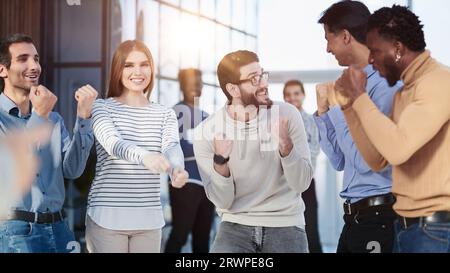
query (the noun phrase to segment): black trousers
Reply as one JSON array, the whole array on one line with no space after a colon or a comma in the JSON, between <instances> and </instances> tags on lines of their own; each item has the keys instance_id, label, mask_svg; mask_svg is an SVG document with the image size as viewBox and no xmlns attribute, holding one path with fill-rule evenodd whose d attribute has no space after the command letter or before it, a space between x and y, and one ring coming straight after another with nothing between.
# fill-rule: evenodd
<instances>
[{"instance_id":1,"label":"black trousers","mask_svg":"<svg viewBox=\"0 0 450 273\"><path fill-rule=\"evenodd\" d=\"M209 244L210 234L214 213L214 206L207 198L203 187L193 183L187 183L183 188L179 189L173 187L169 184L169 192L172 214L172 229L167 243L165 249L165 253L180 253L187 240L189 233L192 233L192 249L193 253L209 253Z\"/></svg>"},{"instance_id":2,"label":"black trousers","mask_svg":"<svg viewBox=\"0 0 450 273\"><path fill-rule=\"evenodd\" d=\"M318 204L316 194L315 185L315 181L316 180L312 179L310 186L306 191L302 193L302 198L305 204L305 213L304 213L306 225L305 228L307 236L309 249L309 253L322 253L322 249L320 241L318 225Z\"/></svg>"},{"instance_id":3,"label":"black trousers","mask_svg":"<svg viewBox=\"0 0 450 273\"><path fill-rule=\"evenodd\" d=\"M352 215L344 215L345 224L341 233L337 249L337 253L391 253L393 250L395 234L394 227L394 222L396 218L396 214L392 208L392 204L386 204L388 205L383 205L371 207L361 210Z\"/></svg>"}]
</instances>

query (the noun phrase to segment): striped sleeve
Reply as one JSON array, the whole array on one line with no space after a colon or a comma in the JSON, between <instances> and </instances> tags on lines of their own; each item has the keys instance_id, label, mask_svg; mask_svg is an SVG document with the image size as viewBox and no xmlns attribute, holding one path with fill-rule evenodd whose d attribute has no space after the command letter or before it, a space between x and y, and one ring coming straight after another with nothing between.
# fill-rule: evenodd
<instances>
[{"instance_id":1,"label":"striped sleeve","mask_svg":"<svg viewBox=\"0 0 450 273\"><path fill-rule=\"evenodd\" d=\"M179 168L184 169L184 156L180 145L179 138L178 121L175 113L172 109L168 109L164 122L162 130L162 145L161 152L166 156L170 163L173 168Z\"/></svg>"},{"instance_id":2,"label":"striped sleeve","mask_svg":"<svg viewBox=\"0 0 450 273\"><path fill-rule=\"evenodd\" d=\"M99 99L93 105L92 117L94 134L97 140L108 154L110 155L129 162L138 164L142 164L143 158L149 152L144 149L137 146L131 142L123 139L111 119L104 100Z\"/></svg>"}]
</instances>

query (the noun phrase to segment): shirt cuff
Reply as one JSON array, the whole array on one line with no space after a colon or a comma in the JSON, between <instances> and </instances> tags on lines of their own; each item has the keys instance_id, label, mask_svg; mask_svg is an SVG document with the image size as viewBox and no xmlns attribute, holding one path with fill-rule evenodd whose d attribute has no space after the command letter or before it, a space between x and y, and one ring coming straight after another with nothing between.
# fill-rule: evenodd
<instances>
[{"instance_id":1,"label":"shirt cuff","mask_svg":"<svg viewBox=\"0 0 450 273\"><path fill-rule=\"evenodd\" d=\"M315 120L319 130L324 128L328 131L329 130L334 130L334 126L329 117L328 112L318 116L315 113L314 116L314 120Z\"/></svg>"},{"instance_id":2,"label":"shirt cuff","mask_svg":"<svg viewBox=\"0 0 450 273\"><path fill-rule=\"evenodd\" d=\"M225 177L220 174L216 171L214 167L214 163L212 159L211 161L212 167L212 182L215 183L220 184L224 184L226 185L230 183L233 183L233 178L230 169L230 175L229 177Z\"/></svg>"},{"instance_id":3,"label":"shirt cuff","mask_svg":"<svg viewBox=\"0 0 450 273\"><path fill-rule=\"evenodd\" d=\"M288 165L296 163L300 160L301 160L301 156L297 153L294 146L291 151L286 157L282 157L280 153L278 151L279 156L281 159L282 166L283 165Z\"/></svg>"},{"instance_id":4,"label":"shirt cuff","mask_svg":"<svg viewBox=\"0 0 450 273\"><path fill-rule=\"evenodd\" d=\"M91 118L87 119L83 119L77 116L76 125L75 127L77 128L79 133L83 135L91 134L93 132L92 125L92 120Z\"/></svg>"}]
</instances>

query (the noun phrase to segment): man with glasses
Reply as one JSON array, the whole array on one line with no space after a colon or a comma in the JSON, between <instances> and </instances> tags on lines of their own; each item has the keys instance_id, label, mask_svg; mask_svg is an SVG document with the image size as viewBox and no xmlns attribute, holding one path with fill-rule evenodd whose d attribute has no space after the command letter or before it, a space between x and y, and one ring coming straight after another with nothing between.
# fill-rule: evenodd
<instances>
[{"instance_id":1,"label":"man with glasses","mask_svg":"<svg viewBox=\"0 0 450 273\"><path fill-rule=\"evenodd\" d=\"M220 85L228 100L227 105L211 116L194 130L194 152L207 196L215 205L222 221L211 252L220 253L265 253L288 252L297 253L308 252L308 247L303 213L305 208L300 194L309 187L313 174L306 134L300 113L294 106L281 102L271 102L268 93L268 73L261 68L258 57L255 53L248 51L236 51L225 56L219 64L217 72Z\"/></svg>"}]
</instances>

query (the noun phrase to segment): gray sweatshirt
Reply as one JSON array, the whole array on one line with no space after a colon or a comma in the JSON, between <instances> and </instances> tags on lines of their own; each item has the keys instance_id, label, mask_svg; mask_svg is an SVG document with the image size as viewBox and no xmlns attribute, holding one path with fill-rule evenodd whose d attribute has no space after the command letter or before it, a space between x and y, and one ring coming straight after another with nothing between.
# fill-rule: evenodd
<instances>
[{"instance_id":1,"label":"gray sweatshirt","mask_svg":"<svg viewBox=\"0 0 450 273\"><path fill-rule=\"evenodd\" d=\"M250 226L280 227L293 226L304 226L304 203L300 195L309 187L313 174L306 134L300 113L294 106L280 102L275 102L271 109L261 109L256 118L247 122L240 122L231 118L224 107L207 119L194 130L194 152L207 196L215 205L222 220ZM220 133L225 133L228 139L233 139L233 147L228 164L231 173L230 177L224 177L216 172L213 165L214 152L213 147L214 136ZM294 144L294 148L288 156L282 158L279 152L278 143L275 138L271 137L269 124L278 121L281 116L289 119L289 134Z\"/></svg>"}]
</instances>

